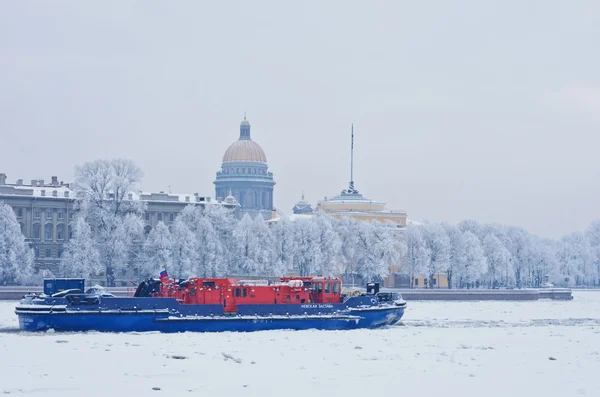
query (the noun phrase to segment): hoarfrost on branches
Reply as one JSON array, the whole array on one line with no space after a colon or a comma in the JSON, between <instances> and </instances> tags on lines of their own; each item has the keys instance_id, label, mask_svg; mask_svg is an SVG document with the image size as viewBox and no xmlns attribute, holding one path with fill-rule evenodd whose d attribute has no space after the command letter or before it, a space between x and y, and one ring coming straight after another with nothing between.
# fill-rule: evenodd
<instances>
[{"instance_id":1,"label":"hoarfrost on branches","mask_svg":"<svg viewBox=\"0 0 600 397\"><path fill-rule=\"evenodd\" d=\"M448 264L450 252L450 240L444 228L438 223L428 223L423 225L422 231L423 239L429 253L426 269L426 274L429 278L429 287L433 287L434 276L444 271Z\"/></svg>"},{"instance_id":2,"label":"hoarfrost on branches","mask_svg":"<svg viewBox=\"0 0 600 397\"><path fill-rule=\"evenodd\" d=\"M289 221L286 216L274 225L272 230L274 243L273 257L273 275L282 276L293 270L294 259L296 252L295 236L294 234L293 223Z\"/></svg>"},{"instance_id":3,"label":"hoarfrost on branches","mask_svg":"<svg viewBox=\"0 0 600 397\"><path fill-rule=\"evenodd\" d=\"M510 252L494 234L489 234L484 238L483 245L483 249L488 261L488 282L491 287L495 287L500 284L499 279L502 275L506 275L506 279L510 270Z\"/></svg>"},{"instance_id":4,"label":"hoarfrost on branches","mask_svg":"<svg viewBox=\"0 0 600 397\"><path fill-rule=\"evenodd\" d=\"M241 221L237 225L233 231L235 259L235 270L237 270L237 274L248 274L265 275L271 272L270 266L273 255L273 245L272 236L270 231L262 218L258 216L253 220L249 214L245 214Z\"/></svg>"},{"instance_id":5,"label":"hoarfrost on branches","mask_svg":"<svg viewBox=\"0 0 600 397\"><path fill-rule=\"evenodd\" d=\"M427 267L430 257L430 253L424 242L421 232L422 227L420 226L409 225L406 231L407 235L406 236L407 252L406 256L407 266L407 270L410 281L410 287L414 287L414 281L415 277L426 272Z\"/></svg>"},{"instance_id":6,"label":"hoarfrost on branches","mask_svg":"<svg viewBox=\"0 0 600 397\"><path fill-rule=\"evenodd\" d=\"M179 216L173 224L171 235L172 239L173 259L171 267L173 276L184 278L198 275L194 268L199 261L199 242L192 230Z\"/></svg>"},{"instance_id":7,"label":"hoarfrost on branches","mask_svg":"<svg viewBox=\"0 0 600 397\"><path fill-rule=\"evenodd\" d=\"M442 225L446 231L449 240L450 246L447 265L445 269L445 272L447 276L448 283L448 287L452 289L455 274L463 269L465 265L464 263L466 259L465 254L465 244L463 234L457 227L444 223Z\"/></svg>"},{"instance_id":8,"label":"hoarfrost on branches","mask_svg":"<svg viewBox=\"0 0 600 397\"><path fill-rule=\"evenodd\" d=\"M0 285L7 285L22 284L27 282L32 273L33 256L32 251L26 242L14 212L10 206L0 201Z\"/></svg>"},{"instance_id":9,"label":"hoarfrost on branches","mask_svg":"<svg viewBox=\"0 0 600 397\"><path fill-rule=\"evenodd\" d=\"M145 208L145 202L138 200L129 200L129 195L140 181L142 176L141 170L130 160L120 159L112 160L95 160L84 164L75 170L75 192L78 200L76 210L85 211L89 223L97 230L95 238L97 242L100 255L100 260L104 267L108 286L115 286L115 277L117 270L124 269L131 266L134 241L141 241L143 224L141 218Z\"/></svg>"},{"instance_id":10,"label":"hoarfrost on branches","mask_svg":"<svg viewBox=\"0 0 600 397\"><path fill-rule=\"evenodd\" d=\"M460 282L461 286L473 287L476 281L480 280L483 275L487 272L487 260L478 238L471 231L466 231L464 234L464 251L465 255Z\"/></svg>"},{"instance_id":11,"label":"hoarfrost on branches","mask_svg":"<svg viewBox=\"0 0 600 397\"><path fill-rule=\"evenodd\" d=\"M100 261L100 256L97 245L93 238L91 229L85 218L86 212L81 210L76 216L74 222L71 227L73 233L72 237L66 245L65 250L59 265L59 275L62 277L76 277L89 278L91 275L99 273L102 269L102 265Z\"/></svg>"},{"instance_id":12,"label":"hoarfrost on branches","mask_svg":"<svg viewBox=\"0 0 600 397\"><path fill-rule=\"evenodd\" d=\"M160 220L155 228L151 230L143 245L141 254L140 269L142 276L147 277L158 274L163 269L167 270L167 274L171 269L173 254L173 246L172 237L168 227ZM172 274L174 277L179 275Z\"/></svg>"}]
</instances>

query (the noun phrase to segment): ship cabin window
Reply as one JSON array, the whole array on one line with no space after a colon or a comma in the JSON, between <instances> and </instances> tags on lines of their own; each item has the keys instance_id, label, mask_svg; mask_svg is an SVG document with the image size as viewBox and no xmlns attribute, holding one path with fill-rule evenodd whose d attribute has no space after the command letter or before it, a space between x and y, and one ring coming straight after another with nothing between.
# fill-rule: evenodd
<instances>
[{"instance_id":1,"label":"ship cabin window","mask_svg":"<svg viewBox=\"0 0 600 397\"><path fill-rule=\"evenodd\" d=\"M300 299L300 295L296 295L296 301L299 301Z\"/></svg>"},{"instance_id":2,"label":"ship cabin window","mask_svg":"<svg viewBox=\"0 0 600 397\"><path fill-rule=\"evenodd\" d=\"M203 281L202 285L204 286L202 287L215 287L215 282L213 281Z\"/></svg>"},{"instance_id":3,"label":"ship cabin window","mask_svg":"<svg viewBox=\"0 0 600 397\"><path fill-rule=\"evenodd\" d=\"M339 284L337 283L333 283L332 288L333 294L338 294L339 292Z\"/></svg>"},{"instance_id":4,"label":"ship cabin window","mask_svg":"<svg viewBox=\"0 0 600 397\"><path fill-rule=\"evenodd\" d=\"M322 283L318 283L316 284L317 288L317 294L321 294L322 292L323 285Z\"/></svg>"},{"instance_id":5,"label":"ship cabin window","mask_svg":"<svg viewBox=\"0 0 600 397\"><path fill-rule=\"evenodd\" d=\"M234 297L239 297L240 295L240 290L239 288L235 288L234 291Z\"/></svg>"},{"instance_id":6,"label":"ship cabin window","mask_svg":"<svg viewBox=\"0 0 600 397\"><path fill-rule=\"evenodd\" d=\"M286 299L286 301L290 301L291 299L290 295L286 295L285 301Z\"/></svg>"},{"instance_id":7,"label":"ship cabin window","mask_svg":"<svg viewBox=\"0 0 600 397\"><path fill-rule=\"evenodd\" d=\"M234 292L234 296L237 297L245 297L247 296L247 292L246 288L235 288Z\"/></svg>"},{"instance_id":8,"label":"ship cabin window","mask_svg":"<svg viewBox=\"0 0 600 397\"><path fill-rule=\"evenodd\" d=\"M246 297L247 295L247 289L245 288L244 287L241 291L241 295L242 297Z\"/></svg>"},{"instance_id":9,"label":"ship cabin window","mask_svg":"<svg viewBox=\"0 0 600 397\"><path fill-rule=\"evenodd\" d=\"M330 283L325 283L324 293L327 294L331 293L330 292Z\"/></svg>"}]
</instances>

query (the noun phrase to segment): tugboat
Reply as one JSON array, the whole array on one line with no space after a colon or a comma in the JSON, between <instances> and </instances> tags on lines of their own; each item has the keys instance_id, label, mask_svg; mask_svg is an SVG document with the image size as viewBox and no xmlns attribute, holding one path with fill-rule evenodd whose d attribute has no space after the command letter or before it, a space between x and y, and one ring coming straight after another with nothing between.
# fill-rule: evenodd
<instances>
[{"instance_id":1,"label":"tugboat","mask_svg":"<svg viewBox=\"0 0 600 397\"><path fill-rule=\"evenodd\" d=\"M406 305L400 294L380 292L378 283L367 284L367 292L354 297L342 293L341 279L329 277L282 277L278 282L237 280L232 278L197 278L179 279L169 278L163 270L160 279L148 279L139 283L133 297L117 297L97 287L85 291L83 279L44 279L44 293L24 296L16 308L20 329L26 331L46 331L52 329L57 331L144 332L150 331L169 332L217 332L226 331L243 332L281 329L302 330L312 329L327 330L346 330L364 328L377 328L397 324L403 316Z\"/></svg>"}]
</instances>

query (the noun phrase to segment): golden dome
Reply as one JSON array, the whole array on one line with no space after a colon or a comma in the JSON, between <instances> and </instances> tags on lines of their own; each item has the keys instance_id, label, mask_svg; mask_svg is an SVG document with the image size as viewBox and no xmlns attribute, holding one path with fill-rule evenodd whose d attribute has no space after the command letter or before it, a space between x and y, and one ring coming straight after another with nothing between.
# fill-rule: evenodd
<instances>
[{"instance_id":1,"label":"golden dome","mask_svg":"<svg viewBox=\"0 0 600 397\"><path fill-rule=\"evenodd\" d=\"M250 139L239 139L229 146L223 157L223 162L258 162L267 163L266 155L261 147L255 142Z\"/></svg>"}]
</instances>

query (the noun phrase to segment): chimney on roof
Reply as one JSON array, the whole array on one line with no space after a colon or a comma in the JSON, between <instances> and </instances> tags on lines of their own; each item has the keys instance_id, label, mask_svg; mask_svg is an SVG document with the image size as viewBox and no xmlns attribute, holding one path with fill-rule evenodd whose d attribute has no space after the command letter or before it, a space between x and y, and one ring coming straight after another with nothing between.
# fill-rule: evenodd
<instances>
[{"instance_id":1,"label":"chimney on roof","mask_svg":"<svg viewBox=\"0 0 600 397\"><path fill-rule=\"evenodd\" d=\"M57 186L59 185L58 181L58 177L57 176L53 176L51 177L52 183L52 185L56 187Z\"/></svg>"},{"instance_id":2,"label":"chimney on roof","mask_svg":"<svg viewBox=\"0 0 600 397\"><path fill-rule=\"evenodd\" d=\"M130 193L128 195L128 200L133 200L133 195L134 194Z\"/></svg>"},{"instance_id":3,"label":"chimney on roof","mask_svg":"<svg viewBox=\"0 0 600 397\"><path fill-rule=\"evenodd\" d=\"M22 186L23 184L23 179L18 179L17 182L17 186Z\"/></svg>"},{"instance_id":4,"label":"chimney on roof","mask_svg":"<svg viewBox=\"0 0 600 397\"><path fill-rule=\"evenodd\" d=\"M64 197L68 198L69 196L69 191L65 191L64 193Z\"/></svg>"},{"instance_id":5,"label":"chimney on roof","mask_svg":"<svg viewBox=\"0 0 600 397\"><path fill-rule=\"evenodd\" d=\"M42 189L41 192L41 196L45 196L46 194L44 193L46 193L45 189Z\"/></svg>"},{"instance_id":6,"label":"chimney on roof","mask_svg":"<svg viewBox=\"0 0 600 397\"><path fill-rule=\"evenodd\" d=\"M44 185L44 180L38 180L38 186L43 187Z\"/></svg>"},{"instance_id":7,"label":"chimney on roof","mask_svg":"<svg viewBox=\"0 0 600 397\"><path fill-rule=\"evenodd\" d=\"M31 180L31 185L32 187L36 187L37 185L37 180Z\"/></svg>"},{"instance_id":8,"label":"chimney on roof","mask_svg":"<svg viewBox=\"0 0 600 397\"><path fill-rule=\"evenodd\" d=\"M6 184L6 180L7 176L5 173L0 173L0 185L4 185Z\"/></svg>"},{"instance_id":9,"label":"chimney on roof","mask_svg":"<svg viewBox=\"0 0 600 397\"><path fill-rule=\"evenodd\" d=\"M57 191L55 190L52 191L52 196L55 197L57 197Z\"/></svg>"},{"instance_id":10,"label":"chimney on roof","mask_svg":"<svg viewBox=\"0 0 600 397\"><path fill-rule=\"evenodd\" d=\"M188 202L190 201L190 197L189 196L185 196L185 201Z\"/></svg>"}]
</instances>

